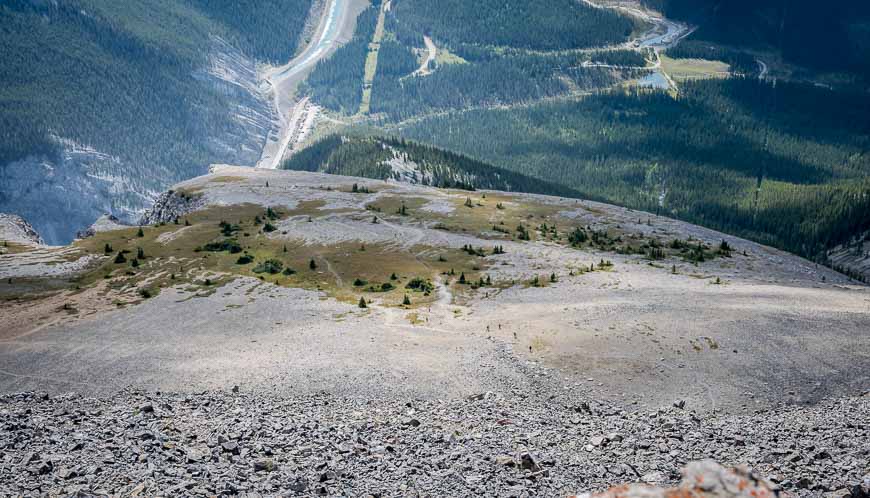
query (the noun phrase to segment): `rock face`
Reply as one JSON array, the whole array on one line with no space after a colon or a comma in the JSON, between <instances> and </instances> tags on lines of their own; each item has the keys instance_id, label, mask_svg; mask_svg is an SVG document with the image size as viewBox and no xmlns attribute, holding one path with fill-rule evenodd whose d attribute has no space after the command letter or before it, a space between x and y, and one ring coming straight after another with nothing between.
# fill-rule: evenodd
<instances>
[{"instance_id":1,"label":"rock face","mask_svg":"<svg viewBox=\"0 0 870 498\"><path fill-rule=\"evenodd\" d=\"M159 196L152 207L146 211L144 215L139 222L140 225L148 225L173 222L176 218L181 217L204 207L206 203L201 196L193 195L183 192L170 190Z\"/></svg>"},{"instance_id":2,"label":"rock face","mask_svg":"<svg viewBox=\"0 0 870 498\"><path fill-rule=\"evenodd\" d=\"M222 39L213 36L207 51L207 63L193 71L191 76L201 84L203 92L211 92L220 103L202 109L198 121L221 126L205 126L193 132L205 155L201 164L185 161L157 164L148 160L137 150L105 150L64 137L53 137L57 153L50 155L32 155L7 164L0 164L0 211L20 213L35 226L50 245L66 244L104 213L110 213L127 224L136 222L162 191L175 183L204 173L211 161L254 165L258 159L274 117L271 103L264 92L260 90L256 62ZM136 122L130 122L131 133L136 133Z\"/></svg>"},{"instance_id":3,"label":"rock face","mask_svg":"<svg viewBox=\"0 0 870 498\"><path fill-rule=\"evenodd\" d=\"M68 140L57 138L59 153L54 157L32 156L0 166L0 211L12 211L20 214L28 219L50 245L61 245L70 242L78 231L88 226L103 213L110 212L121 218L130 218L157 194L135 180L134 175L125 174L127 166L118 158Z\"/></svg>"},{"instance_id":4,"label":"rock face","mask_svg":"<svg viewBox=\"0 0 870 498\"><path fill-rule=\"evenodd\" d=\"M25 220L21 217L16 215L0 213L0 240L30 245L43 245L45 242L37 231Z\"/></svg>"}]
</instances>

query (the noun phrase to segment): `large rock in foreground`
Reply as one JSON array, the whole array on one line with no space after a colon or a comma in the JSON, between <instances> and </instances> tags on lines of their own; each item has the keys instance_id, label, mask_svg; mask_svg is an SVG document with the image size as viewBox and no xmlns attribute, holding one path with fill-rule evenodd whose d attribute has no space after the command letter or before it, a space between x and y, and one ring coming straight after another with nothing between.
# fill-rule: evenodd
<instances>
[{"instance_id":1,"label":"large rock in foreground","mask_svg":"<svg viewBox=\"0 0 870 498\"><path fill-rule=\"evenodd\" d=\"M601 493L581 495L581 498L708 498L762 498L778 496L780 491L778 487L756 475L752 470L744 467L729 470L712 461L690 462L683 471L683 481L678 487L666 489L636 484L615 487Z\"/></svg>"}]
</instances>

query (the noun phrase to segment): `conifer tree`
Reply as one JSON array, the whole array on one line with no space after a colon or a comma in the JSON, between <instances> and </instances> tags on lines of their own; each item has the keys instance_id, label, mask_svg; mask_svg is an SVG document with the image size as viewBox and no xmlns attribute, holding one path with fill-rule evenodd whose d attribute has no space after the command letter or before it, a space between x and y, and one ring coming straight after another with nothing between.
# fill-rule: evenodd
<instances>
[{"instance_id":1,"label":"conifer tree","mask_svg":"<svg viewBox=\"0 0 870 498\"><path fill-rule=\"evenodd\" d=\"M364 309L365 309L368 307L364 297L360 297L359 303L358 304L359 308Z\"/></svg>"}]
</instances>

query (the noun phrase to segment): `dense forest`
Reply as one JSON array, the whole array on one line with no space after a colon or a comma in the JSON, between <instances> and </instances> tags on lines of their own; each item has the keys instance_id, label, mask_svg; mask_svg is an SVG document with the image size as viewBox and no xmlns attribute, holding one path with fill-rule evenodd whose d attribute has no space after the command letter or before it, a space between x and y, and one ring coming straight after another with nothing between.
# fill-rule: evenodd
<instances>
[{"instance_id":1,"label":"dense forest","mask_svg":"<svg viewBox=\"0 0 870 498\"><path fill-rule=\"evenodd\" d=\"M610 86L633 72L594 67L586 68L580 66L580 57L573 55L533 56L525 55L496 57L476 63L446 65L428 76L401 79L379 71L373 85L372 113L385 115L392 120L401 120L418 114L449 109L460 109L484 105L489 106L530 101L566 94L572 91Z\"/></svg>"},{"instance_id":2,"label":"dense forest","mask_svg":"<svg viewBox=\"0 0 870 498\"><path fill-rule=\"evenodd\" d=\"M468 190L483 189L526 192L573 197L580 196L573 189L539 180L472 159L466 156L398 138L373 136L344 136L334 135L319 141L290 158L282 165L282 169L320 172L385 180L400 179L403 173L412 176L403 180L444 188L456 188ZM396 171L389 163L397 160L404 165L413 165L413 173Z\"/></svg>"},{"instance_id":3,"label":"dense forest","mask_svg":"<svg viewBox=\"0 0 870 498\"><path fill-rule=\"evenodd\" d=\"M870 97L864 94L833 92L809 85L781 82L774 84L748 78L684 82L677 98L665 92L630 90L609 92L568 103L554 103L515 109L470 111L420 120L400 130L403 136L460 152L517 172L570 187L590 197L661 213L744 236L810 257L818 257L824 249L870 227L870 132Z\"/></svg>"},{"instance_id":4,"label":"dense forest","mask_svg":"<svg viewBox=\"0 0 870 498\"><path fill-rule=\"evenodd\" d=\"M320 61L306 80L300 87L300 92L312 96L317 103L331 110L349 115L355 114L361 105L366 56L376 27L380 2L375 0L372 5L362 12L357 18L355 31L352 40L339 48L327 59Z\"/></svg>"},{"instance_id":5,"label":"dense forest","mask_svg":"<svg viewBox=\"0 0 870 498\"><path fill-rule=\"evenodd\" d=\"M748 48L772 49L778 51L786 61L815 71L852 73L860 75L866 81L870 76L870 8L870 1L836 0L822 4L815 0L766 1L748 0L643 0L646 4L663 11L667 16L688 21L700 27L690 39Z\"/></svg>"},{"instance_id":6,"label":"dense forest","mask_svg":"<svg viewBox=\"0 0 870 498\"><path fill-rule=\"evenodd\" d=\"M629 18L621 16L609 9L599 9L575 0L480 0L472 2L464 0L394 0L387 26L402 39L411 40L424 34L452 48L464 44L491 46L502 46L538 50L560 50L592 47L625 41L635 28L634 22Z\"/></svg>"},{"instance_id":7,"label":"dense forest","mask_svg":"<svg viewBox=\"0 0 870 498\"><path fill-rule=\"evenodd\" d=\"M35 152L46 152L52 148L47 131L113 154L160 164L193 164L205 167L210 159L205 148L206 126L221 126L228 121L220 93L207 88L191 76L207 64L210 47L209 36L216 35L235 41L255 58L280 61L291 56L286 36L299 37L308 9L311 0L288 2L258 2L251 15L237 15L244 6L234 1L190 0L181 3L164 0L150 0L142 4L105 2L97 0L74 0L57 3L11 0L0 5L2 51L0 55L0 115L0 165ZM147 18L140 15L145 8L150 12Z\"/></svg>"},{"instance_id":8,"label":"dense forest","mask_svg":"<svg viewBox=\"0 0 870 498\"><path fill-rule=\"evenodd\" d=\"M395 0L386 15L386 39L381 43L377 71L372 86L371 113L389 120L400 120L417 115L445 110L533 101L574 92L605 87L638 75L636 67L648 64L645 55L638 51L620 50L592 52L562 51L529 53L529 49L567 49L625 40L635 27L634 22L606 9L596 9L579 2L562 0L556 6L543 2L475 2ZM361 101L366 55L375 29L379 5L373 5L359 17L354 38L327 60L320 62L301 90L327 109L349 115L355 114ZM444 51L445 45L457 55L450 63L436 64L435 70L424 78L412 75L419 65L415 50L422 51L424 34L433 36ZM584 62L622 66L627 69L583 67ZM457 15L464 20L460 23L454 22ZM479 23L488 28L474 28Z\"/></svg>"},{"instance_id":9,"label":"dense forest","mask_svg":"<svg viewBox=\"0 0 870 498\"><path fill-rule=\"evenodd\" d=\"M238 104L255 105L254 96L237 96L240 91L207 75L214 55L229 50L251 57L250 71L255 71L253 60L284 60L293 54L312 0L245 2L222 0L144 0L140 2L108 2L104 0L68 0L61 2L10 0L0 3L0 160L0 173L4 173L9 163L30 156L43 156L58 164L58 157L74 143L114 158L106 171L88 172L101 178L116 178L125 183L124 196L132 189L139 193L158 191L175 182L204 172L209 163L236 160L233 140L250 134L246 117L239 119L233 113L244 112ZM13 192L0 192L0 205L4 210L15 209ZM63 200L45 197L48 205ZM61 204L49 208L61 212ZM266 100L262 112L269 113Z\"/></svg>"}]
</instances>

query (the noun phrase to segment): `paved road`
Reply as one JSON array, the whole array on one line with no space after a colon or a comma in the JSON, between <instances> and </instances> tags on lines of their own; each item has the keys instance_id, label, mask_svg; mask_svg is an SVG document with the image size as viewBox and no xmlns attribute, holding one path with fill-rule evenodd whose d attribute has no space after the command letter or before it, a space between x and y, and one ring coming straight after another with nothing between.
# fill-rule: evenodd
<instances>
[{"instance_id":1,"label":"paved road","mask_svg":"<svg viewBox=\"0 0 870 498\"><path fill-rule=\"evenodd\" d=\"M283 66L276 67L265 74L265 79L272 88L275 108L280 120L280 128L278 133L270 137L265 146L257 167L275 169L280 162L290 144L288 138L294 131L291 118L298 103L295 93L297 87L308 75L318 62L328 56L351 36L356 17L364 4L363 0L329 0L315 36L316 41L312 43L298 56Z\"/></svg>"}]
</instances>

